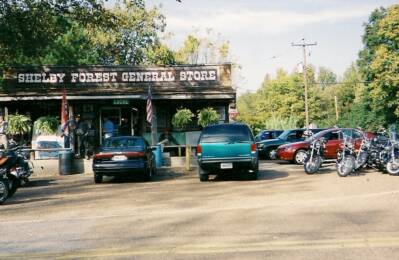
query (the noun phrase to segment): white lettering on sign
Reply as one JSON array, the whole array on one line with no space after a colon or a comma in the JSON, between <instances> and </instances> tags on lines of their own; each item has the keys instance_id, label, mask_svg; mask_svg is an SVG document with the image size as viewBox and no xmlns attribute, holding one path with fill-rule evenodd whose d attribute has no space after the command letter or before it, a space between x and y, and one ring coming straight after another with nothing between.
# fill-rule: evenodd
<instances>
[{"instance_id":1,"label":"white lettering on sign","mask_svg":"<svg viewBox=\"0 0 399 260\"><path fill-rule=\"evenodd\" d=\"M18 77L18 83L63 83L64 81L65 73L19 73L17 77Z\"/></svg>"},{"instance_id":2,"label":"white lettering on sign","mask_svg":"<svg viewBox=\"0 0 399 260\"><path fill-rule=\"evenodd\" d=\"M161 72L155 71L151 72L123 72L121 78L122 81L125 82L170 82L175 80L175 76L174 76L173 72L169 72L163 71Z\"/></svg>"},{"instance_id":3,"label":"white lettering on sign","mask_svg":"<svg viewBox=\"0 0 399 260\"><path fill-rule=\"evenodd\" d=\"M215 81L216 79L216 70L195 70L193 71L189 70L185 70L180 72L180 81Z\"/></svg>"},{"instance_id":4,"label":"white lettering on sign","mask_svg":"<svg viewBox=\"0 0 399 260\"><path fill-rule=\"evenodd\" d=\"M217 69L192 69L178 70L173 69L169 70L159 70L137 71L127 71L123 72L119 71L109 72L110 71L102 72L95 71L93 72L80 72L60 73L41 72L39 73L17 73L17 83L34 83L38 84L43 83L51 84L68 83L118 83L141 82L174 82L178 81L183 82L217 81Z\"/></svg>"}]
</instances>

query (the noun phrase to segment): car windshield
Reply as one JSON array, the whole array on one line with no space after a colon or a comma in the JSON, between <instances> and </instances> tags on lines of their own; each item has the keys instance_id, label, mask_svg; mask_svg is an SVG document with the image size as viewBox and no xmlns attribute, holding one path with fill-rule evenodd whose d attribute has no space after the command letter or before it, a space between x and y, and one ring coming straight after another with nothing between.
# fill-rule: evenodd
<instances>
[{"instance_id":1,"label":"car windshield","mask_svg":"<svg viewBox=\"0 0 399 260\"><path fill-rule=\"evenodd\" d=\"M286 130L280 134L277 138L281 139L285 139L292 131L293 130Z\"/></svg>"},{"instance_id":2,"label":"car windshield","mask_svg":"<svg viewBox=\"0 0 399 260\"><path fill-rule=\"evenodd\" d=\"M103 146L105 148L119 148L138 147L144 147L144 139L140 138L108 138L110 139L106 139Z\"/></svg>"},{"instance_id":3,"label":"car windshield","mask_svg":"<svg viewBox=\"0 0 399 260\"><path fill-rule=\"evenodd\" d=\"M326 131L322 131L315 134L306 138L306 140L310 141L321 138L322 137L325 135L326 135L326 133L330 131L327 130Z\"/></svg>"},{"instance_id":4,"label":"car windshield","mask_svg":"<svg viewBox=\"0 0 399 260\"><path fill-rule=\"evenodd\" d=\"M244 125L219 125L215 126L209 127L203 130L200 140L200 142L206 143L221 142L249 142L253 141L252 135L248 127Z\"/></svg>"}]
</instances>

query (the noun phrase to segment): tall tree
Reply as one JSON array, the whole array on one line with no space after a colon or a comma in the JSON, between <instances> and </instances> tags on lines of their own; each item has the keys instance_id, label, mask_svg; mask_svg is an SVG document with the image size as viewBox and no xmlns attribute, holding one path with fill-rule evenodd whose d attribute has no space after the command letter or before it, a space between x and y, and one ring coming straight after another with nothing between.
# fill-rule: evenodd
<instances>
[{"instance_id":1,"label":"tall tree","mask_svg":"<svg viewBox=\"0 0 399 260\"><path fill-rule=\"evenodd\" d=\"M369 94L365 97L365 102L369 102L372 110L379 117L383 116L386 123L395 123L399 116L399 48L399 5L397 4L386 8L381 8L374 11L370 16L369 21L365 26L365 33L363 36L364 49L359 54L359 65L364 76L367 82L365 92Z\"/></svg>"},{"instance_id":2,"label":"tall tree","mask_svg":"<svg viewBox=\"0 0 399 260\"><path fill-rule=\"evenodd\" d=\"M114 16L103 7L102 1L89 0L2 0L0 6L0 62L8 64L40 64L45 56L54 49L48 47L52 45L57 41L62 41L63 34L71 32L76 24L83 27L104 28L111 28L114 24Z\"/></svg>"}]
</instances>

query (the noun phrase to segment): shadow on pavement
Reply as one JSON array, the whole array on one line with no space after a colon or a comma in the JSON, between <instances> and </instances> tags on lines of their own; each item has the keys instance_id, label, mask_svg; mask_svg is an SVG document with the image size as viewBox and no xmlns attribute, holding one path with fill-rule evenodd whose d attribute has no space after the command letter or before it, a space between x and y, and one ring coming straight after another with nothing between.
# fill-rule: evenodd
<instances>
[{"instance_id":1,"label":"shadow on pavement","mask_svg":"<svg viewBox=\"0 0 399 260\"><path fill-rule=\"evenodd\" d=\"M289 173L285 171L267 170L268 171L263 171L259 173L258 178L260 180L272 180L276 179L285 178L289 176Z\"/></svg>"},{"instance_id":2,"label":"shadow on pavement","mask_svg":"<svg viewBox=\"0 0 399 260\"><path fill-rule=\"evenodd\" d=\"M6 205L15 205L29 203L38 202L47 201L51 201L58 200L58 198L57 198L44 197L40 198L25 199L13 200L11 197L6 203Z\"/></svg>"},{"instance_id":3,"label":"shadow on pavement","mask_svg":"<svg viewBox=\"0 0 399 260\"><path fill-rule=\"evenodd\" d=\"M57 185L56 180L54 179L34 179L36 180L31 180L26 184L22 187L39 187L48 186Z\"/></svg>"},{"instance_id":4,"label":"shadow on pavement","mask_svg":"<svg viewBox=\"0 0 399 260\"><path fill-rule=\"evenodd\" d=\"M104 176L103 182L104 184L109 183L131 183L129 182L136 183L153 182L157 182L175 179L180 178L184 176L183 172L179 170L172 170L169 169L165 170L158 170L157 174L153 176L152 177L150 181L145 180L143 175L141 174L129 174L117 176L111 177L113 176Z\"/></svg>"}]
</instances>

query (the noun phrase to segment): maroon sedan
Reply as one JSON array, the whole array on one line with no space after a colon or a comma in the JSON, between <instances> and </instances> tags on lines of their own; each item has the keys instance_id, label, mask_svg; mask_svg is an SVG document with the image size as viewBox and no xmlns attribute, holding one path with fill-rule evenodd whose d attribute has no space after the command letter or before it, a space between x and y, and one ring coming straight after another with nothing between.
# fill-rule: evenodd
<instances>
[{"instance_id":1,"label":"maroon sedan","mask_svg":"<svg viewBox=\"0 0 399 260\"><path fill-rule=\"evenodd\" d=\"M304 141L287 144L279 146L276 153L277 158L281 160L285 160L299 164L303 163L306 156L306 151L310 149L310 144L313 139L318 139L324 137L327 141L325 145L324 155L325 159L336 159L338 150L340 149L340 145L343 141L343 132L346 136L350 136L355 142L355 148L360 147L363 136L363 132L356 129L348 128L339 129L337 128L332 128L320 132L312 136Z\"/></svg>"}]
</instances>

